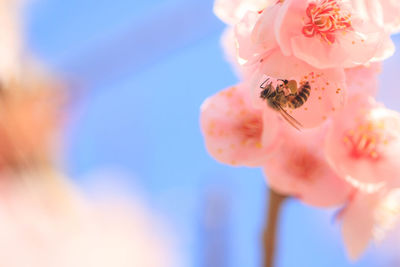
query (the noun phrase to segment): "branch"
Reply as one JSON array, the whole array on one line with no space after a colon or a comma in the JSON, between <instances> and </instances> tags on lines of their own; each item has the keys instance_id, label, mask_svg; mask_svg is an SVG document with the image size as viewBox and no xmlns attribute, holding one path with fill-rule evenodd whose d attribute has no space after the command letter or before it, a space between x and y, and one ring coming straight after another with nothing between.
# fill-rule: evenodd
<instances>
[{"instance_id":1,"label":"branch","mask_svg":"<svg viewBox=\"0 0 400 267\"><path fill-rule=\"evenodd\" d=\"M268 212L268 216L265 221L265 226L263 235L264 255L264 267L273 267L275 258L276 236L278 229L279 214L282 206L287 196L280 195L271 189L269 191Z\"/></svg>"}]
</instances>

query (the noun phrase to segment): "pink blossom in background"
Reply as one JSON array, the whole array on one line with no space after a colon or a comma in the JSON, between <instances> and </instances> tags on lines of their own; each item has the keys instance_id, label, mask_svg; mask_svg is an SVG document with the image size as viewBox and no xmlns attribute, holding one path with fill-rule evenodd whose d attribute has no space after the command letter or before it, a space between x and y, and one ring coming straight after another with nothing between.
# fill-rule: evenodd
<instances>
[{"instance_id":1,"label":"pink blossom in background","mask_svg":"<svg viewBox=\"0 0 400 267\"><path fill-rule=\"evenodd\" d=\"M294 56L317 68L352 67L365 64L372 61L382 60L394 54L394 45L385 29L369 21L359 18L348 1L326 0L311 1L307 0L287 0L277 2L276 4L265 9L258 18L255 25L247 28L252 31L251 46L248 38L242 38L240 34L237 40L239 49L242 45L244 50L248 50L253 52L251 56L244 59L251 61L266 53L271 49L280 48L285 56ZM247 40L242 44L243 39Z\"/></svg>"},{"instance_id":2,"label":"pink blossom in background","mask_svg":"<svg viewBox=\"0 0 400 267\"><path fill-rule=\"evenodd\" d=\"M378 241L382 240L387 233L392 230L399 219L400 215L400 188L390 190L384 189L369 194L359 191L353 196L345 207L341 215L342 227L342 233L349 257L353 260L358 259L368 246L372 240Z\"/></svg>"},{"instance_id":3,"label":"pink blossom in background","mask_svg":"<svg viewBox=\"0 0 400 267\"><path fill-rule=\"evenodd\" d=\"M296 80L299 91L303 83L308 82L311 88L309 97L301 107L294 109L286 108L291 116L301 123L304 128L312 128L321 125L331 116L337 112L343 107L345 103L347 87L345 80L345 75L343 69L331 69L319 70L294 57L287 57L282 55L280 51L273 51L275 52L264 58L257 71L254 74L251 84L252 94L257 107L262 108L270 109L265 102L260 97L261 85L263 81L269 78L273 81L279 79Z\"/></svg>"},{"instance_id":4,"label":"pink blossom in background","mask_svg":"<svg viewBox=\"0 0 400 267\"><path fill-rule=\"evenodd\" d=\"M270 154L263 168L268 184L271 188L282 194L295 197L307 204L319 207L326 207L344 204L353 190L352 186L342 179L334 172L326 161L323 152L320 148L322 147L324 141L327 125L314 130L304 131L300 132L285 124L281 123L279 135L279 144Z\"/></svg>"},{"instance_id":5,"label":"pink blossom in background","mask_svg":"<svg viewBox=\"0 0 400 267\"><path fill-rule=\"evenodd\" d=\"M269 148L275 139L277 134L276 121L279 119L273 114L268 113L264 114L262 110L256 109L252 106L249 95L246 86L240 85L226 89L207 99L203 104L201 108L201 126L208 152L216 159L221 162L230 165L261 166L268 155ZM263 124L263 116L268 116L268 122Z\"/></svg>"},{"instance_id":6,"label":"pink blossom in background","mask_svg":"<svg viewBox=\"0 0 400 267\"><path fill-rule=\"evenodd\" d=\"M326 138L325 151L327 157L331 165L337 172L340 176L344 177L348 180L360 185L373 185L378 186L398 184L400 169L400 114L394 111L386 109L371 98L357 96L350 99L348 104L344 110L333 119L333 124Z\"/></svg>"},{"instance_id":7,"label":"pink blossom in background","mask_svg":"<svg viewBox=\"0 0 400 267\"><path fill-rule=\"evenodd\" d=\"M157 267L168 267L177 266L171 239L163 227L160 219L149 211L142 201L138 199L122 202L116 201L116 197L121 198L120 193L107 199L93 201L86 198L60 174L51 170L26 170L19 174L2 172L0 182L0 234L2 238L0 242L0 266L23 267L27 266L36 267L99 267L103 266L128 267L136 266Z\"/></svg>"},{"instance_id":8,"label":"pink blossom in background","mask_svg":"<svg viewBox=\"0 0 400 267\"><path fill-rule=\"evenodd\" d=\"M26 72L23 79L17 81L13 79L4 81L0 98L1 103L0 108L0 166L6 168L12 168L24 166L31 163L38 164L47 163L53 155L55 142L61 125L63 116L62 106L66 96L60 91L60 85L50 78Z\"/></svg>"}]
</instances>

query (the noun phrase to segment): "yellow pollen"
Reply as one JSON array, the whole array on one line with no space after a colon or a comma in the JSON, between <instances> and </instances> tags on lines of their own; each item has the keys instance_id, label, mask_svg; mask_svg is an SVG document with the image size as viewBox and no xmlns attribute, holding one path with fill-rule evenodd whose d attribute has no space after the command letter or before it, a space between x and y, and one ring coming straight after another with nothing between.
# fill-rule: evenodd
<instances>
[{"instance_id":1,"label":"yellow pollen","mask_svg":"<svg viewBox=\"0 0 400 267\"><path fill-rule=\"evenodd\" d=\"M222 154L223 153L223 149L219 148L217 151L218 154Z\"/></svg>"},{"instance_id":2,"label":"yellow pollen","mask_svg":"<svg viewBox=\"0 0 400 267\"><path fill-rule=\"evenodd\" d=\"M373 160L377 160L380 158L379 153L379 146L387 141L384 135L385 134L380 127L383 121L366 121L356 127L352 130L347 132L344 137L344 143L348 146L350 155L355 158L366 157Z\"/></svg>"},{"instance_id":3,"label":"yellow pollen","mask_svg":"<svg viewBox=\"0 0 400 267\"><path fill-rule=\"evenodd\" d=\"M389 142L386 138L383 142L384 145L388 145L389 143Z\"/></svg>"}]
</instances>

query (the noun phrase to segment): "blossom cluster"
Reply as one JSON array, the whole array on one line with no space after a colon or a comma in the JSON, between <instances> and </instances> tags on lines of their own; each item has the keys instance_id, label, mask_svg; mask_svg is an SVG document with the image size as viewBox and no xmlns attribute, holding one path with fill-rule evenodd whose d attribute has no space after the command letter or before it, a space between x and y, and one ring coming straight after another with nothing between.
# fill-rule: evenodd
<instances>
[{"instance_id":1,"label":"blossom cluster","mask_svg":"<svg viewBox=\"0 0 400 267\"><path fill-rule=\"evenodd\" d=\"M400 114L377 102L374 97L378 88L378 76L381 70L381 62L391 56L395 49L390 36L400 30L400 1L394 0L215 0L214 10L217 16L228 25L222 40L226 55L241 78L241 82L210 97L202 104L200 122L208 151L217 161L234 166L261 167L270 187L276 191L299 199L304 203L318 207L341 207L338 217L342 224L342 231L349 255L353 259L358 258L367 247L371 239L381 238L383 233L391 227L400 213L400 123Z\"/></svg>"}]
</instances>

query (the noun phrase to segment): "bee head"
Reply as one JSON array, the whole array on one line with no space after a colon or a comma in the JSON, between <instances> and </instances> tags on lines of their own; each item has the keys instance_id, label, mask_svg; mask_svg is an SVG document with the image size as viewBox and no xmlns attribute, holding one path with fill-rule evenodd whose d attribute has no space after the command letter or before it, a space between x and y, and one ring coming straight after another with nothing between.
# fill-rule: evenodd
<instances>
[{"instance_id":1,"label":"bee head","mask_svg":"<svg viewBox=\"0 0 400 267\"><path fill-rule=\"evenodd\" d=\"M290 82L288 80L284 79L278 79L278 80L283 82L284 85L286 85Z\"/></svg>"}]
</instances>

